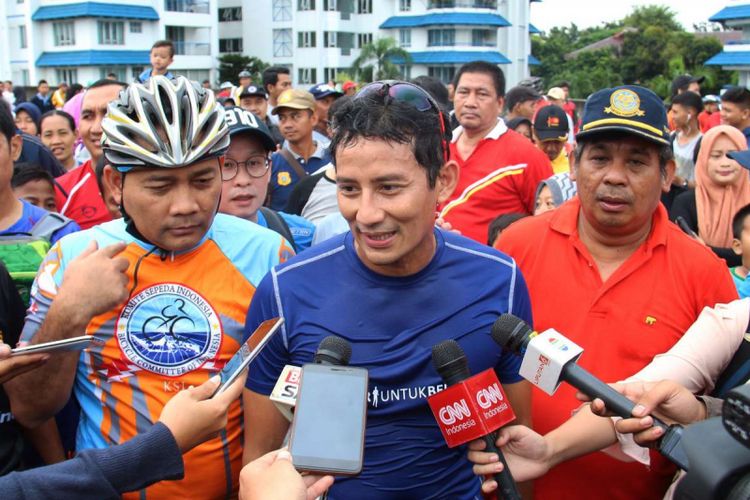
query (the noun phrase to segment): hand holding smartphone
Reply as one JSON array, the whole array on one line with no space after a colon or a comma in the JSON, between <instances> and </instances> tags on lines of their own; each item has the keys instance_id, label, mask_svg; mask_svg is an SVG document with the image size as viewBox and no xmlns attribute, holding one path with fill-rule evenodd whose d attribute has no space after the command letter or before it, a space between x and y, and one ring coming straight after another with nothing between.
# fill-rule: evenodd
<instances>
[{"instance_id":1,"label":"hand holding smartphone","mask_svg":"<svg viewBox=\"0 0 750 500\"><path fill-rule=\"evenodd\" d=\"M322 474L345 475L356 475L362 470L367 406L368 372L363 368L315 364L305 364L303 368L300 388L292 425L290 444L289 448L293 458L293 464L297 470Z\"/></svg>"},{"instance_id":2,"label":"hand holding smartphone","mask_svg":"<svg viewBox=\"0 0 750 500\"><path fill-rule=\"evenodd\" d=\"M15 348L11 350L11 356L17 356L27 354L35 354L48 353L52 354L62 352L79 351L85 349L95 337L91 335L85 335L76 337L38 344L27 345L22 347Z\"/></svg>"}]
</instances>

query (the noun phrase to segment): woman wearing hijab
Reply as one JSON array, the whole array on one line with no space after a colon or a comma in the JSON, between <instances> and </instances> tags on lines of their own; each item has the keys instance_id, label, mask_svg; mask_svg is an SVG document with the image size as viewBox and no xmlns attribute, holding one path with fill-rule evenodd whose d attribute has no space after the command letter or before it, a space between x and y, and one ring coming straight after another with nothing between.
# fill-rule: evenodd
<instances>
[{"instance_id":1,"label":"woman wearing hijab","mask_svg":"<svg viewBox=\"0 0 750 500\"><path fill-rule=\"evenodd\" d=\"M17 128L23 132L36 137L39 134L41 113L36 105L29 102L19 103L15 108L15 123Z\"/></svg>"},{"instance_id":2,"label":"woman wearing hijab","mask_svg":"<svg viewBox=\"0 0 750 500\"><path fill-rule=\"evenodd\" d=\"M744 135L736 128L725 125L720 125L709 130L703 138L695 167L695 189L686 191L676 197L671 208L670 218L674 221L681 217L699 240L706 244L731 267L741 265L741 260L731 249L732 239L732 220L737 210L750 203L750 178L747 171L727 155L732 152L746 150L748 146Z\"/></svg>"}]
</instances>

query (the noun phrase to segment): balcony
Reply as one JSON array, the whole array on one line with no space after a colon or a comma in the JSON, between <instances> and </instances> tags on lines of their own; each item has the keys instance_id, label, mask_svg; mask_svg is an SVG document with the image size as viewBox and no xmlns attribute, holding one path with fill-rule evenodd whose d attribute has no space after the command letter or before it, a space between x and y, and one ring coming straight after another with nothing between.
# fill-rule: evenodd
<instances>
[{"instance_id":1,"label":"balcony","mask_svg":"<svg viewBox=\"0 0 750 500\"><path fill-rule=\"evenodd\" d=\"M190 0L165 0L165 10L172 12L180 12L191 13L206 14L210 14L210 4L208 1Z\"/></svg>"},{"instance_id":2,"label":"balcony","mask_svg":"<svg viewBox=\"0 0 750 500\"><path fill-rule=\"evenodd\" d=\"M497 0L429 0L427 8L430 9L461 8L486 8L496 10L497 8Z\"/></svg>"},{"instance_id":3,"label":"balcony","mask_svg":"<svg viewBox=\"0 0 750 500\"><path fill-rule=\"evenodd\" d=\"M210 55L210 43L206 42L173 42L174 47L175 51L175 55Z\"/></svg>"}]
</instances>

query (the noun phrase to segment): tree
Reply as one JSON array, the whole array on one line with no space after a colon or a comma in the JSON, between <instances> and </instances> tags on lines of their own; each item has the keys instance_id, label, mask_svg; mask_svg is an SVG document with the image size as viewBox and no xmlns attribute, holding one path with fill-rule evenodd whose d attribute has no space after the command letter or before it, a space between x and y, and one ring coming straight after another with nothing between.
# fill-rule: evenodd
<instances>
[{"instance_id":1,"label":"tree","mask_svg":"<svg viewBox=\"0 0 750 500\"><path fill-rule=\"evenodd\" d=\"M221 82L228 81L235 84L239 81L239 73L244 70L250 71L252 82L260 84L262 80L262 72L270 65L256 57L251 57L240 54L225 54L219 58L219 78Z\"/></svg>"},{"instance_id":2,"label":"tree","mask_svg":"<svg viewBox=\"0 0 750 500\"><path fill-rule=\"evenodd\" d=\"M408 64L411 60L410 53L399 47L395 39L391 38L380 38L362 47L360 54L352 63L352 71L360 81L367 81L397 78L402 77L397 64Z\"/></svg>"}]
</instances>

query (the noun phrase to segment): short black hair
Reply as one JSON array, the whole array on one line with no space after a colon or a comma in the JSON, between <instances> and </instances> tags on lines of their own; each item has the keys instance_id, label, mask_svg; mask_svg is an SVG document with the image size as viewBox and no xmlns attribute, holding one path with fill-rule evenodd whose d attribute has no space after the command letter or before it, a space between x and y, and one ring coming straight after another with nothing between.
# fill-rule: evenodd
<instances>
[{"instance_id":1,"label":"short black hair","mask_svg":"<svg viewBox=\"0 0 750 500\"><path fill-rule=\"evenodd\" d=\"M493 219L488 228L488 245L492 247L500 233L513 223L520 219L528 216L528 214L522 213L506 213Z\"/></svg>"},{"instance_id":2,"label":"short black hair","mask_svg":"<svg viewBox=\"0 0 750 500\"><path fill-rule=\"evenodd\" d=\"M48 82L44 79L40 79L42 80L39 80L37 87L38 85L38 87L42 85L43 84L48 84Z\"/></svg>"},{"instance_id":3,"label":"short black hair","mask_svg":"<svg viewBox=\"0 0 750 500\"><path fill-rule=\"evenodd\" d=\"M444 110L448 108L449 104L449 94L446 85L438 78L430 76L422 75L411 80L411 83L420 87L425 90L442 106Z\"/></svg>"},{"instance_id":4,"label":"short black hair","mask_svg":"<svg viewBox=\"0 0 750 500\"><path fill-rule=\"evenodd\" d=\"M11 180L11 188L15 189L33 181L42 180L48 182L54 189L54 180L52 176L48 171L43 169L38 164L23 162L15 164L13 174Z\"/></svg>"},{"instance_id":5,"label":"short black hair","mask_svg":"<svg viewBox=\"0 0 750 500\"><path fill-rule=\"evenodd\" d=\"M622 131L602 131L601 133L586 137L582 140L578 140L574 153L576 165L580 164L581 159L586 146L594 142L617 141L621 140L624 136L638 137L642 137ZM666 178L667 172L666 168L667 162L674 159L673 145L669 144L664 145L643 139L658 149L659 162L659 166L662 177Z\"/></svg>"},{"instance_id":6,"label":"short black hair","mask_svg":"<svg viewBox=\"0 0 750 500\"><path fill-rule=\"evenodd\" d=\"M511 112L516 105L529 101L538 101L543 97L532 88L527 86L517 86L510 89L505 96L505 107L507 112Z\"/></svg>"},{"instance_id":7,"label":"short black hair","mask_svg":"<svg viewBox=\"0 0 750 500\"><path fill-rule=\"evenodd\" d=\"M425 169L430 187L434 188L439 173L445 161L443 148L450 142L450 128L444 113L432 110L423 112L417 111L411 104L393 100L388 96L373 92L364 96L356 97L346 101L338 109L333 118L334 132L329 148L334 166L339 148L354 144L361 139L382 140L389 143L402 144L409 144L418 164ZM436 120L442 120L446 136L441 136L440 123Z\"/></svg>"},{"instance_id":8,"label":"short black hair","mask_svg":"<svg viewBox=\"0 0 750 500\"><path fill-rule=\"evenodd\" d=\"M169 48L169 51L170 57L174 57L174 45L172 41L168 40L158 40L152 45L151 50L158 48L165 47Z\"/></svg>"},{"instance_id":9,"label":"short black hair","mask_svg":"<svg viewBox=\"0 0 750 500\"><path fill-rule=\"evenodd\" d=\"M4 99L0 99L0 131L9 144L13 136L16 136L16 125L8 103Z\"/></svg>"},{"instance_id":10,"label":"short black hair","mask_svg":"<svg viewBox=\"0 0 750 500\"><path fill-rule=\"evenodd\" d=\"M70 100L83 89L82 85L78 83L72 83L66 95L66 102Z\"/></svg>"},{"instance_id":11,"label":"short black hair","mask_svg":"<svg viewBox=\"0 0 750 500\"><path fill-rule=\"evenodd\" d=\"M41 118L39 124L39 135L41 135L42 129L42 125L45 119L52 116L59 116L64 118L68 123L71 131L75 131L76 127L74 118L68 113L62 110L57 109L46 112Z\"/></svg>"},{"instance_id":12,"label":"short black hair","mask_svg":"<svg viewBox=\"0 0 750 500\"><path fill-rule=\"evenodd\" d=\"M554 85L552 85L552 87L565 88L570 88L570 82L566 80L561 80L563 81L560 81Z\"/></svg>"},{"instance_id":13,"label":"short black hair","mask_svg":"<svg viewBox=\"0 0 750 500\"><path fill-rule=\"evenodd\" d=\"M333 120L335 115L342 106L350 100L352 99L352 96L343 95L332 102L328 110L327 119L329 122L329 126L333 129Z\"/></svg>"},{"instance_id":14,"label":"short black hair","mask_svg":"<svg viewBox=\"0 0 750 500\"><path fill-rule=\"evenodd\" d=\"M687 91L680 94L674 96L671 101L673 105L678 104L685 107L692 108L696 113L692 116L697 119L697 114L703 110L703 104L701 96L694 92Z\"/></svg>"},{"instance_id":15,"label":"short black hair","mask_svg":"<svg viewBox=\"0 0 750 500\"><path fill-rule=\"evenodd\" d=\"M116 80L112 80L105 78L96 81L87 88L87 90L114 85L118 85L122 88L128 87L128 84L124 82Z\"/></svg>"},{"instance_id":16,"label":"short black hair","mask_svg":"<svg viewBox=\"0 0 750 500\"><path fill-rule=\"evenodd\" d=\"M278 74L285 74L290 75L290 71L288 68L281 66L271 66L263 71L262 76L262 80L264 89L267 90L267 85L276 85L278 82Z\"/></svg>"},{"instance_id":17,"label":"short black hair","mask_svg":"<svg viewBox=\"0 0 750 500\"><path fill-rule=\"evenodd\" d=\"M202 82L203 84L208 83L210 84L210 80L208 79L204 79Z\"/></svg>"},{"instance_id":18,"label":"short black hair","mask_svg":"<svg viewBox=\"0 0 750 500\"><path fill-rule=\"evenodd\" d=\"M493 80L494 86L498 97L503 97L505 93L505 79L504 74L498 66L485 61L472 61L461 66L456 73L453 81L454 87L458 88L458 83L461 77L465 73L481 73L490 76Z\"/></svg>"},{"instance_id":19,"label":"short black hair","mask_svg":"<svg viewBox=\"0 0 750 500\"><path fill-rule=\"evenodd\" d=\"M734 216L732 220L732 230L734 239L741 239L741 235L743 230L745 220L750 214L750 204L748 204L739 209Z\"/></svg>"},{"instance_id":20,"label":"short black hair","mask_svg":"<svg viewBox=\"0 0 750 500\"><path fill-rule=\"evenodd\" d=\"M750 92L747 88L743 87L731 87L724 92L721 96L721 102L729 102L743 107L744 108L750 108Z\"/></svg>"},{"instance_id":21,"label":"short black hair","mask_svg":"<svg viewBox=\"0 0 750 500\"><path fill-rule=\"evenodd\" d=\"M117 75L115 73L111 72L106 75L107 77L107 79L116 79L117 77Z\"/></svg>"}]
</instances>

